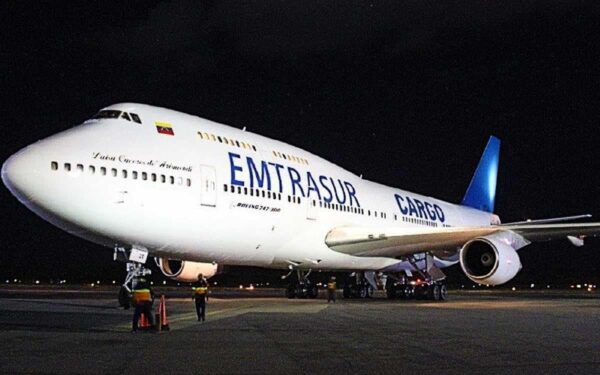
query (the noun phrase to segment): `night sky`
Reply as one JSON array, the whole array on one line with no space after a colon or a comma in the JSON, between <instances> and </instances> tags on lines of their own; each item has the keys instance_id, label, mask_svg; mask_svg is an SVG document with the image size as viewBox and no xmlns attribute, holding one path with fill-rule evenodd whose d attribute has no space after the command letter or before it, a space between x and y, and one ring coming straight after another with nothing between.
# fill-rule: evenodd
<instances>
[{"instance_id":1,"label":"night sky","mask_svg":"<svg viewBox=\"0 0 600 375\"><path fill-rule=\"evenodd\" d=\"M591 212L600 222L600 8L597 1L348 2L223 1L131 2L120 4L81 2L3 2L0 6L0 112L2 120L2 161L26 145L84 121L104 106L125 101L140 102L179 110L291 143L325 158L368 179L453 202L460 202L488 137L493 134L503 141L495 210L504 222ZM1 213L0 282L7 278L88 280L122 278L125 267L112 261L112 251L65 234L28 211L2 186L0 190ZM524 269L513 282L566 282L600 280L600 241L591 239L586 247L574 248L566 240L533 245L520 251ZM450 272L461 281L459 266ZM253 269L248 277L260 278L260 272Z\"/></svg>"}]
</instances>

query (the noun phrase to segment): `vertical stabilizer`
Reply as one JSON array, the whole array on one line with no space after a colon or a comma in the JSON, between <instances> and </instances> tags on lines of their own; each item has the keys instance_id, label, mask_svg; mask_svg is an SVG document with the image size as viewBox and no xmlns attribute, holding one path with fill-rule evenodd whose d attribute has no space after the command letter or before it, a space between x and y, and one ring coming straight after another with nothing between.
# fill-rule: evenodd
<instances>
[{"instance_id":1,"label":"vertical stabilizer","mask_svg":"<svg viewBox=\"0 0 600 375\"><path fill-rule=\"evenodd\" d=\"M500 140L493 136L491 136L480 160L478 166L462 201L462 205L493 213L495 199L500 149Z\"/></svg>"}]
</instances>

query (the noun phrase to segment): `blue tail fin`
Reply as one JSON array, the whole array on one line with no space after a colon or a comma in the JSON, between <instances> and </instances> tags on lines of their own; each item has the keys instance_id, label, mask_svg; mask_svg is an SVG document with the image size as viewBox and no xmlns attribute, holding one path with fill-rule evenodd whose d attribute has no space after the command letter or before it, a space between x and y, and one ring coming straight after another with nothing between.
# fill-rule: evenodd
<instances>
[{"instance_id":1,"label":"blue tail fin","mask_svg":"<svg viewBox=\"0 0 600 375\"><path fill-rule=\"evenodd\" d=\"M491 136L480 160L478 166L462 201L461 205L467 206L489 212L493 212L495 199L497 178L497 173L499 164L500 142L498 138Z\"/></svg>"}]
</instances>

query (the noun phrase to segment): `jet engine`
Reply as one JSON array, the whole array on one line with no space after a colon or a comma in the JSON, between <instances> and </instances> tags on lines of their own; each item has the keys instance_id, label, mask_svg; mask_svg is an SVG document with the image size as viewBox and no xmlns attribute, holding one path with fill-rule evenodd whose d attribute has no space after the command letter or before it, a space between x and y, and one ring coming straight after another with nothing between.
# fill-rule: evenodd
<instances>
[{"instance_id":1,"label":"jet engine","mask_svg":"<svg viewBox=\"0 0 600 375\"><path fill-rule=\"evenodd\" d=\"M502 237L494 236L488 236L475 239L465 244L460 252L460 265L465 274L473 281L480 284L493 285L499 285L507 282L513 278L522 268L519 256L514 248L508 244L504 242Z\"/></svg>"},{"instance_id":2,"label":"jet engine","mask_svg":"<svg viewBox=\"0 0 600 375\"><path fill-rule=\"evenodd\" d=\"M180 260L176 260L165 258L159 258L156 263L164 275L177 281L186 282L194 282L198 280L198 275L201 274L206 278L210 278L216 274L218 270L218 265L211 263L203 263Z\"/></svg>"}]
</instances>

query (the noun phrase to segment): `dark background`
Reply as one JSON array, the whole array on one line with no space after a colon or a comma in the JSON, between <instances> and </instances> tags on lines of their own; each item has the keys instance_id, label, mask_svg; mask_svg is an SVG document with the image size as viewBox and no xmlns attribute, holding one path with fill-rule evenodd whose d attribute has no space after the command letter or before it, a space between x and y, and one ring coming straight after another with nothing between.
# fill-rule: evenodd
<instances>
[{"instance_id":1,"label":"dark background","mask_svg":"<svg viewBox=\"0 0 600 375\"><path fill-rule=\"evenodd\" d=\"M504 222L592 212L600 221L599 197L600 13L597 1L391 2L180 1L174 2L50 2L3 2L0 6L0 111L2 122L1 161L24 146L86 120L103 106L124 101L141 102L179 110L285 141L308 150L366 178L454 202L461 199L489 135L494 134L503 140L496 210ZM122 279L123 265L112 262L112 251L70 236L33 215L1 186L0 282L8 278L80 281ZM599 281L600 241L590 240L587 247L575 248L565 241L531 245L520 252L525 269L512 283L561 283ZM280 272L237 268L218 278L224 282L259 281L264 277L275 280ZM453 267L450 280L464 282L458 267Z\"/></svg>"}]
</instances>

